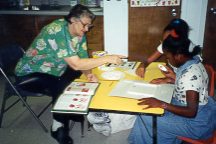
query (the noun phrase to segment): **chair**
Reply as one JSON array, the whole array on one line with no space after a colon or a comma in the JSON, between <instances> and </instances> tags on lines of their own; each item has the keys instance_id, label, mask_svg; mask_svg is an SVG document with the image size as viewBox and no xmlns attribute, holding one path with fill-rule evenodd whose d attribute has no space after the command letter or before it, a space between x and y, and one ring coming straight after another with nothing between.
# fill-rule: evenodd
<instances>
[{"instance_id":1,"label":"chair","mask_svg":"<svg viewBox=\"0 0 216 144\"><path fill-rule=\"evenodd\" d=\"M213 134L210 138L206 139L195 139L197 140L189 138L180 136L178 136L178 139L182 140L184 143L195 144L216 144L216 129ZM212 97L214 96L215 85L214 81L215 83L215 72L212 66L207 64L204 65L209 76L209 96L213 96Z\"/></svg>"},{"instance_id":2,"label":"chair","mask_svg":"<svg viewBox=\"0 0 216 144\"><path fill-rule=\"evenodd\" d=\"M213 136L207 139L202 139L196 140L198 139L194 140L196 139L192 139L185 137L179 137L177 138L183 141L183 143L190 144L216 144L216 132L215 130Z\"/></svg>"},{"instance_id":3,"label":"chair","mask_svg":"<svg viewBox=\"0 0 216 144\"><path fill-rule=\"evenodd\" d=\"M3 96L0 97L0 129L2 126L2 122L4 114L5 113L17 103L18 103L20 100L34 118L43 129L46 132L48 132L48 130L40 119L40 117L43 113L52 103L52 101L47 104L40 112L41 113L36 114L27 102L27 97L31 96L35 96L39 97L40 96L44 96L44 94L32 92L30 91L22 90L19 86L16 80L16 77L13 71L14 71L14 68L19 59L23 56L24 52L24 51L21 46L20 46L16 44L8 44L10 45L6 45L0 48L0 69L1 73L5 79L6 81L5 86L5 90ZM17 95L18 97L18 99L13 103L6 107L6 102L12 95Z\"/></svg>"},{"instance_id":4,"label":"chair","mask_svg":"<svg viewBox=\"0 0 216 144\"><path fill-rule=\"evenodd\" d=\"M209 96L214 96L215 86L215 73L214 68L210 65L206 64L204 65L209 76Z\"/></svg>"}]
</instances>

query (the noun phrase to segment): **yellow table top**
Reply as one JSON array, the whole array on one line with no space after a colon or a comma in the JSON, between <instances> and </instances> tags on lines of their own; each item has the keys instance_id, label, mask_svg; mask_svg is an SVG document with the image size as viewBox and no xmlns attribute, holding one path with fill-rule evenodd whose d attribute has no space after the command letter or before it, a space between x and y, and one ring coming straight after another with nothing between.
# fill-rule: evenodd
<instances>
[{"instance_id":1,"label":"yellow table top","mask_svg":"<svg viewBox=\"0 0 216 144\"><path fill-rule=\"evenodd\" d=\"M118 81L108 81L104 80L100 77L101 71L97 69L96 69L92 72L95 73L98 77L99 75L99 79L100 85L96 93L93 97L89 107L90 109L99 110L117 111L120 112L138 113L153 114L160 115L164 113L164 110L160 108L152 108L144 110L143 109L144 106L141 106L137 105L138 101L139 100L134 99L118 97L109 96L110 91L114 88ZM141 78L133 74L131 74L127 72L125 72L125 78L123 79L139 80L143 80L148 82L155 78L164 77L158 68L158 62L154 62L149 65L146 69L145 75L144 79ZM85 80L84 76L80 76L82 77L78 80ZM137 63L136 68L137 68L140 63ZM118 69L123 72L125 71L123 70Z\"/></svg>"}]
</instances>

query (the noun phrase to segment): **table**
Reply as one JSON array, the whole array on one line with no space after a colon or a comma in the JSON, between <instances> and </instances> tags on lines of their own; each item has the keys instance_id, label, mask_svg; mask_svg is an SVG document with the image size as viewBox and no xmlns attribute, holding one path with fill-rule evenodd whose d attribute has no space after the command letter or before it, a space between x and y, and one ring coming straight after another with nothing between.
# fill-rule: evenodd
<instances>
[{"instance_id":1,"label":"table","mask_svg":"<svg viewBox=\"0 0 216 144\"><path fill-rule=\"evenodd\" d=\"M109 80L105 80L101 77L100 76L102 72L102 71L97 68L93 70L93 73L97 75L99 79L100 85L90 104L89 109L91 110L104 111L115 112L124 113L143 114L148 114L153 116L153 143L156 144L157 142L157 116L160 116L164 114L164 109L158 108L151 108L144 110L143 111L143 106L137 106L138 100L126 98L109 96L109 92L113 89L118 82L118 81ZM141 63L137 63L136 67L135 67L134 71L127 71L120 69L116 69L123 72L125 72L125 78L123 79L136 80L141 80L149 82L153 79L163 77L163 75L159 69L158 68L158 64L162 62L152 62L146 69L145 75L144 79L139 77L134 74L135 70L138 66ZM83 80L85 76L84 77L83 75L79 78Z\"/></svg>"}]
</instances>

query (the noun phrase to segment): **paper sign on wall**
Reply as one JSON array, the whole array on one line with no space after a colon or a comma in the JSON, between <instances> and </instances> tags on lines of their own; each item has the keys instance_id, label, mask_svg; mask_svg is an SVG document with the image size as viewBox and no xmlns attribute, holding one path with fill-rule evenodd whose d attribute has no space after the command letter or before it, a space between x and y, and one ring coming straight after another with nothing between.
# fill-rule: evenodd
<instances>
[{"instance_id":1,"label":"paper sign on wall","mask_svg":"<svg viewBox=\"0 0 216 144\"><path fill-rule=\"evenodd\" d=\"M176 6L180 5L180 0L131 0L131 4L130 2L131 7L144 7L159 6Z\"/></svg>"}]
</instances>

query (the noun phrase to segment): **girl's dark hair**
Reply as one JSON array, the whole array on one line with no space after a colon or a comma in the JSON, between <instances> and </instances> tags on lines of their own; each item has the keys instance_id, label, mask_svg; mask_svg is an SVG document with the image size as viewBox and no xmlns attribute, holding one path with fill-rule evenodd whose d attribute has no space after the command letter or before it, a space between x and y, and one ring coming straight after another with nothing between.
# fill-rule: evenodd
<instances>
[{"instance_id":1,"label":"girl's dark hair","mask_svg":"<svg viewBox=\"0 0 216 144\"><path fill-rule=\"evenodd\" d=\"M196 55L201 53L201 47L198 45L194 45L188 38L184 39L179 38L175 38L170 35L164 40L162 45L163 51L166 51L171 53L175 55L178 54L182 54L188 56L188 57L192 57Z\"/></svg>"},{"instance_id":2,"label":"girl's dark hair","mask_svg":"<svg viewBox=\"0 0 216 144\"><path fill-rule=\"evenodd\" d=\"M73 7L72 8L67 16L64 17L67 22L71 23L70 19L73 17L75 18L79 18L78 19L82 17L87 17L91 19L92 20L96 19L95 18L95 15L88 9L89 8L85 6L80 4L78 4Z\"/></svg>"},{"instance_id":3,"label":"girl's dark hair","mask_svg":"<svg viewBox=\"0 0 216 144\"><path fill-rule=\"evenodd\" d=\"M167 31L169 31L174 30L174 31L179 38L184 38L182 39L187 38L188 38L189 33L190 29L188 24L182 19L177 18L172 20L171 20L169 24L164 28L164 32Z\"/></svg>"}]
</instances>

